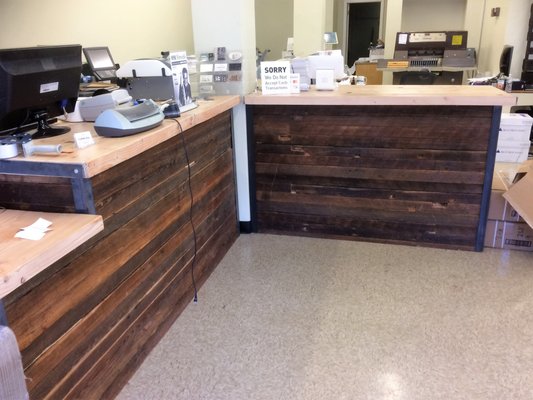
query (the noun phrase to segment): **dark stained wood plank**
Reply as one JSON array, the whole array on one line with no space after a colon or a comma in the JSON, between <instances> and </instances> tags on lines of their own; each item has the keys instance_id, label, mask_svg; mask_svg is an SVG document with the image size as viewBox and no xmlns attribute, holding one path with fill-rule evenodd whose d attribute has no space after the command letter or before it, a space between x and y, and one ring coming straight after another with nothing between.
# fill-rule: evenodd
<instances>
[{"instance_id":1,"label":"dark stained wood plank","mask_svg":"<svg viewBox=\"0 0 533 400\"><path fill-rule=\"evenodd\" d=\"M346 146L342 147L326 146L310 146L300 145L272 144L258 143L256 146L257 160L261 161L258 157L278 156L281 160L283 156L292 156L291 162L298 161L303 164L315 164L309 160L317 160L319 164L321 159L335 161L336 158L343 160L346 158L355 160L360 163L380 161L384 163L399 161L406 161L417 162L411 167L425 169L436 169L434 168L421 168L421 166L432 165L431 162L435 163L435 167L439 167L443 165L456 165L461 168L468 162L473 168L485 162L486 154L482 151L433 150L427 149L411 149L377 148L354 147Z\"/></svg>"},{"instance_id":2,"label":"dark stained wood plank","mask_svg":"<svg viewBox=\"0 0 533 400\"><path fill-rule=\"evenodd\" d=\"M57 385L66 390L76 383L108 349L109 344L118 338L139 315L146 310L160 293L168 282L180 274L186 263L190 266L193 254L193 244L192 225L186 224L177 232L145 263L123 282L110 296L100 303L83 319L64 335L40 356L35 363L26 370L26 375L32 379L28 386L33 397L39 398ZM213 232L236 237L237 231L236 223L228 224L228 216L235 218L234 193L226 190L226 194L220 191L220 195L212 197L213 209L212 218L205 218L196 229L199 249L206 246L208 240L212 240ZM86 354L83 360L80 364L79 354ZM185 293L172 294L181 298Z\"/></svg>"},{"instance_id":3,"label":"dark stained wood plank","mask_svg":"<svg viewBox=\"0 0 533 400\"><path fill-rule=\"evenodd\" d=\"M318 237L337 239L347 239L397 244L424 245L429 245L442 248L472 250L474 243L475 228L464 226L450 226L435 224L427 224L405 223L371 219L358 219L338 217L332 218L316 215L307 215L303 219L301 215L274 213L258 213L260 232L269 233Z\"/></svg>"},{"instance_id":4,"label":"dark stained wood plank","mask_svg":"<svg viewBox=\"0 0 533 400\"><path fill-rule=\"evenodd\" d=\"M99 360L91 365L86 375L68 385L70 391L60 398L69 399L92 399L113 398L118 392L149 352L166 332L177 317L192 299L192 284L190 272L191 263L171 280L163 281L164 287L158 290L159 295L143 312L138 318L130 320L127 329L121 329L121 336L115 340L107 342L101 346L104 351ZM199 250L195 267L195 276L197 285L201 287L213 269L237 237L237 233L235 229L231 232L226 231L226 226L222 226L218 231L213 232L213 240L209 242ZM236 217L234 213L224 221L236 227L231 221Z\"/></svg>"},{"instance_id":5,"label":"dark stained wood plank","mask_svg":"<svg viewBox=\"0 0 533 400\"><path fill-rule=\"evenodd\" d=\"M353 155L333 156L314 156L312 151L303 150L298 146L290 146L294 148L294 154L279 154L263 152L262 146L258 146L256 160L257 163L274 164L286 164L323 166L355 167L364 168L384 168L397 169L420 170L430 170L449 171L457 170L483 171L484 162L443 161L439 160L407 159L383 159L375 157L369 158L364 158L359 156L356 151Z\"/></svg>"},{"instance_id":6,"label":"dark stained wood plank","mask_svg":"<svg viewBox=\"0 0 533 400\"><path fill-rule=\"evenodd\" d=\"M483 183L484 172L476 171L439 171L411 169L413 170L385 168L359 168L355 167L319 166L310 165L304 167L300 165L256 163L256 173L263 176L272 176L274 179L292 176L306 176L359 179L375 179L391 181L431 182L440 183L479 185Z\"/></svg>"},{"instance_id":7,"label":"dark stained wood plank","mask_svg":"<svg viewBox=\"0 0 533 400\"><path fill-rule=\"evenodd\" d=\"M255 147L255 182L259 232L293 233L321 236L430 244L473 249L480 218L482 197L493 111L492 107L418 106L268 106L252 106ZM437 234L434 225L438 225Z\"/></svg>"},{"instance_id":8,"label":"dark stained wood plank","mask_svg":"<svg viewBox=\"0 0 533 400\"><path fill-rule=\"evenodd\" d=\"M408 191L416 191L447 192L452 193L481 194L482 188L481 184L475 185L467 183L450 183L414 181L407 180L403 181L380 179L371 179L344 177L310 176L312 175L274 175L256 175L257 181L257 188L265 191L269 190L277 184L287 186L299 185L308 186L310 185L328 187L335 191L338 188L360 188L389 190Z\"/></svg>"},{"instance_id":9,"label":"dark stained wood plank","mask_svg":"<svg viewBox=\"0 0 533 400\"><path fill-rule=\"evenodd\" d=\"M71 183L70 179L64 178L41 176L25 176L4 174L0 174L0 205L8 209L30 210L48 212L74 212L75 210Z\"/></svg>"},{"instance_id":10,"label":"dark stained wood plank","mask_svg":"<svg viewBox=\"0 0 533 400\"><path fill-rule=\"evenodd\" d=\"M367 218L380 219L385 221L392 220L399 222L419 222L428 221L445 225L477 226L477 222L479 218L479 205L444 204L440 203L373 199L346 198L331 196L290 195L276 193L264 198L258 196L258 212L265 212L299 214L303 219L305 215L320 215L331 217L339 216L356 219Z\"/></svg>"},{"instance_id":11,"label":"dark stained wood plank","mask_svg":"<svg viewBox=\"0 0 533 400\"><path fill-rule=\"evenodd\" d=\"M490 107L457 107L406 107L402 106L380 107L315 107L289 106L283 110L274 106L266 107L256 106L254 110L254 135L258 143L327 146L341 146L387 148L470 150L479 151L485 149L488 143L488 134L490 126ZM472 116L463 110L472 108Z\"/></svg>"},{"instance_id":12,"label":"dark stained wood plank","mask_svg":"<svg viewBox=\"0 0 533 400\"><path fill-rule=\"evenodd\" d=\"M283 193L298 194L305 194L318 196L323 195L330 195L346 197L353 197L375 199L402 200L409 200L436 203L444 205L449 204L468 204L479 205L480 197L479 193L467 193L448 191L441 192L425 190L402 190L391 188L384 189L380 188L325 185L302 184L282 183L278 181L274 183L269 182L257 184L256 186L257 192L262 194L279 192Z\"/></svg>"}]
</instances>

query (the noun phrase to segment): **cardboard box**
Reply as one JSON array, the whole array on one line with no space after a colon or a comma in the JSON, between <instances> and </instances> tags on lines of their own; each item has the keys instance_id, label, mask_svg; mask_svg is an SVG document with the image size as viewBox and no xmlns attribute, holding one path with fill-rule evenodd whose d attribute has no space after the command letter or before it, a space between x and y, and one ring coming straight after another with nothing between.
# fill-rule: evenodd
<instances>
[{"instance_id":1,"label":"cardboard box","mask_svg":"<svg viewBox=\"0 0 533 400\"><path fill-rule=\"evenodd\" d=\"M497 220L511 222L525 222L520 217L519 213L513 208L503 196L504 191L496 190L493 188L491 192L489 210L488 215L488 219L493 220Z\"/></svg>"},{"instance_id":2,"label":"cardboard box","mask_svg":"<svg viewBox=\"0 0 533 400\"><path fill-rule=\"evenodd\" d=\"M488 218L485 239L485 246L504 249L511 249L533 251L533 160L519 164L513 163L496 163L494 172Z\"/></svg>"},{"instance_id":3,"label":"cardboard box","mask_svg":"<svg viewBox=\"0 0 533 400\"><path fill-rule=\"evenodd\" d=\"M488 217L489 220L497 220L513 222L525 222L522 220L520 221L520 217L517 211L512 208L512 207L503 196L503 195L511 185L514 177L520 165L521 164L496 163L493 176L489 206Z\"/></svg>"},{"instance_id":4,"label":"cardboard box","mask_svg":"<svg viewBox=\"0 0 533 400\"><path fill-rule=\"evenodd\" d=\"M498 145L501 142L518 142L523 143L530 140L531 130L533 123L533 118L527 114L521 113L502 113L500 123L499 135L498 140Z\"/></svg>"},{"instance_id":5,"label":"cardboard box","mask_svg":"<svg viewBox=\"0 0 533 400\"><path fill-rule=\"evenodd\" d=\"M497 162L511 162L517 163L522 162L527 160L530 147L530 142L506 141L501 141L499 140L497 145L496 158L495 158Z\"/></svg>"},{"instance_id":6,"label":"cardboard box","mask_svg":"<svg viewBox=\"0 0 533 400\"><path fill-rule=\"evenodd\" d=\"M527 223L501 221L497 220L488 220L487 222L485 240L485 246L494 248L529 251L533 251L533 230Z\"/></svg>"},{"instance_id":7,"label":"cardboard box","mask_svg":"<svg viewBox=\"0 0 533 400\"><path fill-rule=\"evenodd\" d=\"M520 215L530 227L533 227L533 160L527 161L521 165L516 174L513 183L507 191L502 195Z\"/></svg>"}]
</instances>

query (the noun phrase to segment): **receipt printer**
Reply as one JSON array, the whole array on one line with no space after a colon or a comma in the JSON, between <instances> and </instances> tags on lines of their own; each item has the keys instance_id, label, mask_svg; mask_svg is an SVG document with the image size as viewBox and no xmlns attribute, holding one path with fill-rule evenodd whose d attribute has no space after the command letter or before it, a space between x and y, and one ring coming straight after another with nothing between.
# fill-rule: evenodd
<instances>
[{"instance_id":1,"label":"receipt printer","mask_svg":"<svg viewBox=\"0 0 533 400\"><path fill-rule=\"evenodd\" d=\"M92 97L80 98L77 105L81 117L83 121L95 121L98 116L104 111L108 109L113 109L121 105L128 104L132 99L132 98L125 89L118 89L108 93L102 94Z\"/></svg>"},{"instance_id":2,"label":"receipt printer","mask_svg":"<svg viewBox=\"0 0 533 400\"><path fill-rule=\"evenodd\" d=\"M118 77L126 81L126 88L131 96L136 99L151 99L157 101L165 101L170 99L174 99L174 87L171 68L169 62L165 59L138 59L129 61L119 68L116 73Z\"/></svg>"}]
</instances>

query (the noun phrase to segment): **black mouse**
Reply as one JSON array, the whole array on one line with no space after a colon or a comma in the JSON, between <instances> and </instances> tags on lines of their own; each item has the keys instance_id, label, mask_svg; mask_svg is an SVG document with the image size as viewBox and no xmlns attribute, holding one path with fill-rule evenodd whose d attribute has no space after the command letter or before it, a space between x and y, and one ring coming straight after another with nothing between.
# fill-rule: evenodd
<instances>
[{"instance_id":1,"label":"black mouse","mask_svg":"<svg viewBox=\"0 0 533 400\"><path fill-rule=\"evenodd\" d=\"M179 107L176 102L171 102L164 108L163 112L165 116L165 118L175 118L180 117L180 111Z\"/></svg>"},{"instance_id":2,"label":"black mouse","mask_svg":"<svg viewBox=\"0 0 533 400\"><path fill-rule=\"evenodd\" d=\"M93 96L93 97L101 95L110 93L110 91L105 89L98 89L94 91Z\"/></svg>"}]
</instances>

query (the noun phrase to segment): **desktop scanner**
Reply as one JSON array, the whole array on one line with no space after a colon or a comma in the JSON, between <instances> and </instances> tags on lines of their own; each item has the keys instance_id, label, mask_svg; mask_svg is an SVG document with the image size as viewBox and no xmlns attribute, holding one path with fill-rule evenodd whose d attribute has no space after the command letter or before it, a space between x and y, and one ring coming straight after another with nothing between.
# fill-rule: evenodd
<instances>
[{"instance_id":1,"label":"desktop scanner","mask_svg":"<svg viewBox=\"0 0 533 400\"><path fill-rule=\"evenodd\" d=\"M128 136L148 130L161 124L165 116L158 105L152 100L147 100L142 103L136 105L125 107L120 107L106 110L97 117L94 124L94 129L98 135L106 137L119 137Z\"/></svg>"}]
</instances>

